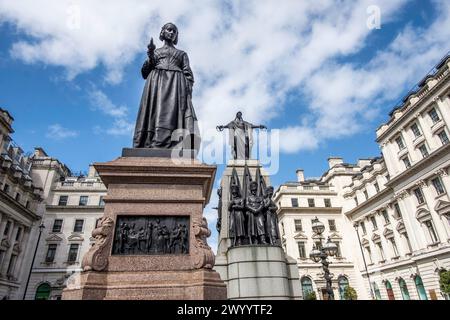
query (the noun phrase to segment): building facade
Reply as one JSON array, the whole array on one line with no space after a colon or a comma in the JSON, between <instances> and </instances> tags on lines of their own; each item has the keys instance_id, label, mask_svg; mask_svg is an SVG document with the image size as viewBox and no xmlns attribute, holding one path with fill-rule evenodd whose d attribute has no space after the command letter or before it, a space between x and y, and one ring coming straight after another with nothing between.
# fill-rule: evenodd
<instances>
[{"instance_id":1,"label":"building facade","mask_svg":"<svg viewBox=\"0 0 450 320\"><path fill-rule=\"evenodd\" d=\"M411 93L391 112L389 121L377 129L377 140L382 150L383 158L363 168L344 191L344 214L357 228L367 267L366 273L363 261L359 263L361 273L366 280L367 288L376 299L446 299L439 289L439 273L450 268L450 199L448 193L450 189L450 179L448 175L450 164L449 128L450 124L450 58L446 57L436 67L417 87L415 91Z\"/></svg>"},{"instance_id":2,"label":"building facade","mask_svg":"<svg viewBox=\"0 0 450 320\"><path fill-rule=\"evenodd\" d=\"M282 245L287 254L297 260L299 275L304 299L312 299L311 294L315 295L316 299L328 299L324 275L321 264L310 259L309 254L314 247L318 247L325 243L328 238L337 245L337 256L328 258L330 262L329 269L333 276L333 289L335 299L345 299L344 291L346 287L350 286L356 289L360 294L359 298L368 298L364 294L362 278L358 276L353 260L355 254L353 245L356 239L349 228L349 224L342 212L342 186L348 183L356 171L355 166L343 165L340 158L329 158L330 169L319 179L305 179L303 170L297 170L297 181L283 184L275 191L274 199L278 206L279 227L282 240ZM314 233L312 227L312 221L315 217L325 225L325 231L321 236Z\"/></svg>"},{"instance_id":3,"label":"building facade","mask_svg":"<svg viewBox=\"0 0 450 320\"><path fill-rule=\"evenodd\" d=\"M0 108L0 237L0 299L21 299L30 271L32 259L36 247L35 243L44 209L42 202L42 189L32 180L32 157L25 154L21 148L14 143L11 137L13 119L7 111Z\"/></svg>"},{"instance_id":4,"label":"building facade","mask_svg":"<svg viewBox=\"0 0 450 320\"><path fill-rule=\"evenodd\" d=\"M103 215L104 203L103 199L108 191L98 176L93 166L89 166L89 173L85 176L74 176L57 160L47 156L42 150L37 150L33 165L36 169L35 171L42 177L50 175L45 184L46 198L46 213L43 222L45 226L32 272L26 299L60 299L67 277L73 273L81 271L81 260L95 240L90 235Z\"/></svg>"},{"instance_id":5,"label":"building facade","mask_svg":"<svg viewBox=\"0 0 450 320\"><path fill-rule=\"evenodd\" d=\"M355 288L360 299L440 300L450 298L441 292L439 283L440 273L450 269L450 179L449 175L450 159L450 57L446 56L391 113L389 121L378 128L376 135L382 153L380 157L359 160L357 164L347 164L340 158L329 158L329 170L319 179L305 182L302 171L298 171L298 182L282 184L274 197L279 203L280 228L284 238L284 247L288 254L298 258L298 264L303 290L314 290L323 298L324 281L317 265L313 263L308 254L317 238L311 230L311 218L317 216L326 227L325 237L330 236L333 241L338 241L343 260L331 259L330 270L334 273L333 284L338 293L346 283ZM326 208L315 208L318 202L322 206Z\"/></svg>"}]
</instances>

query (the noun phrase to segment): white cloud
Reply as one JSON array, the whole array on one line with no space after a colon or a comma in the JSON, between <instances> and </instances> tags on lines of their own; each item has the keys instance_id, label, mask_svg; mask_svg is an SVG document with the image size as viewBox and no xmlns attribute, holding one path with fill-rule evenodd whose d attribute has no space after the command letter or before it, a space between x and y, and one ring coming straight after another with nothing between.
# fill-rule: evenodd
<instances>
[{"instance_id":1,"label":"white cloud","mask_svg":"<svg viewBox=\"0 0 450 320\"><path fill-rule=\"evenodd\" d=\"M135 125L128 120L128 108L124 106L118 106L113 103L105 93L98 89L92 88L88 93L90 102L93 110L102 112L104 114L113 118L113 126L105 130L98 125L93 128L94 134L99 134L105 132L110 135L118 136L121 135L131 135Z\"/></svg>"},{"instance_id":2,"label":"white cloud","mask_svg":"<svg viewBox=\"0 0 450 320\"><path fill-rule=\"evenodd\" d=\"M46 135L46 137L51 139L58 140L63 140L69 138L77 137L78 136L78 132L73 130L68 129L59 124L54 124L49 126Z\"/></svg>"},{"instance_id":3,"label":"white cloud","mask_svg":"<svg viewBox=\"0 0 450 320\"><path fill-rule=\"evenodd\" d=\"M138 55L145 59L146 44L151 36L157 41L160 26L169 20L178 24L180 31L179 48L188 52L196 79L194 90L194 107L205 129L230 120L239 108L243 111L245 119L255 123L265 123L286 111L283 107L287 94L294 92L308 106L289 110L293 119L280 133L294 138L281 141L281 151L293 153L301 150L317 148L322 141L354 134L375 117L381 104L402 92L406 86L415 82L447 51L450 26L449 3L443 0L432 1L438 8L434 24L427 28L405 27L387 48L379 48L372 59L361 65L344 62L369 44L373 31L367 28L367 6L378 5L381 10L381 28L400 15L406 0L366 0L355 2L324 0L299 1L295 0L275 1L266 0L230 1L166 1L110 0L106 6L104 1L72 0L32 0L14 1L0 0L0 21L7 21L28 35L29 39L19 39L11 48L12 56L27 63L41 63L64 67L69 78L101 66L105 69L105 79L110 83L121 82L124 67ZM130 132L131 124L126 121L126 107L118 107L106 99L97 109L114 118L114 127L106 130L111 134Z\"/></svg>"}]
</instances>

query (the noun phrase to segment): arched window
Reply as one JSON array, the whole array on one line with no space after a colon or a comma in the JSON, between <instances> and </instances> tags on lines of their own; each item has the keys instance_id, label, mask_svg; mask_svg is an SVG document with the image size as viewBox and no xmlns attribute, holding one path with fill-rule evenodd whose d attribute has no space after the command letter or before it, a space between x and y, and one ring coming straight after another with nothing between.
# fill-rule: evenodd
<instances>
[{"instance_id":1,"label":"arched window","mask_svg":"<svg viewBox=\"0 0 450 320\"><path fill-rule=\"evenodd\" d=\"M345 290L349 285L349 282L347 278L348 277L342 276L341 275L338 279L338 283L340 299L343 300L345 300L345 294L344 296Z\"/></svg>"},{"instance_id":2,"label":"arched window","mask_svg":"<svg viewBox=\"0 0 450 320\"><path fill-rule=\"evenodd\" d=\"M403 300L410 300L410 296L405 280L402 278L401 277L398 281L401 293L402 293Z\"/></svg>"},{"instance_id":3,"label":"arched window","mask_svg":"<svg viewBox=\"0 0 450 320\"><path fill-rule=\"evenodd\" d=\"M420 276L416 276L414 279L414 280L419 297L420 300L428 300L425 288L424 287L422 280Z\"/></svg>"},{"instance_id":4,"label":"arched window","mask_svg":"<svg viewBox=\"0 0 450 320\"><path fill-rule=\"evenodd\" d=\"M389 300L395 300L395 297L393 291L392 286L390 282L391 281L386 280L385 282L386 292L387 290L387 295Z\"/></svg>"},{"instance_id":5,"label":"arched window","mask_svg":"<svg viewBox=\"0 0 450 320\"><path fill-rule=\"evenodd\" d=\"M49 284L48 283L44 283L38 286L35 296L35 300L48 300L50 296L51 288Z\"/></svg>"},{"instance_id":6,"label":"arched window","mask_svg":"<svg viewBox=\"0 0 450 320\"><path fill-rule=\"evenodd\" d=\"M372 284L376 299L377 300L382 300L381 293L378 286L374 281Z\"/></svg>"},{"instance_id":7,"label":"arched window","mask_svg":"<svg viewBox=\"0 0 450 320\"><path fill-rule=\"evenodd\" d=\"M303 299L307 299L306 298L310 293L314 291L313 288L312 284L312 280L308 277L302 277L301 280L302 291L303 295Z\"/></svg>"}]
</instances>

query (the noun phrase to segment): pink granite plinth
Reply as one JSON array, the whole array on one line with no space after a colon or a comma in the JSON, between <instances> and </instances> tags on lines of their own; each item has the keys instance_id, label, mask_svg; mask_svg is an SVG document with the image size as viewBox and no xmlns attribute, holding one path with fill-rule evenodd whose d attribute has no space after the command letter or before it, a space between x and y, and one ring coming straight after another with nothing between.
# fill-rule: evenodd
<instances>
[{"instance_id":1,"label":"pink granite plinth","mask_svg":"<svg viewBox=\"0 0 450 320\"><path fill-rule=\"evenodd\" d=\"M68 300L221 300L226 299L227 294L226 290L226 286L217 272L203 269L204 270L176 271L127 272L98 272L90 271L75 275L66 288L63 293L63 299Z\"/></svg>"},{"instance_id":2,"label":"pink granite plinth","mask_svg":"<svg viewBox=\"0 0 450 320\"><path fill-rule=\"evenodd\" d=\"M91 234L96 240L94 246L84 255L82 264L83 272L72 277L63 293L63 299L226 299L226 286L217 272L213 271L215 257L206 240L210 233L206 221L203 217L203 210L209 201L217 167L200 163L198 160L180 159L175 162L170 158L140 157L121 157L114 161L94 164L102 180L108 188L105 204L104 215L98 227ZM115 237L114 233L117 216L189 216L189 254L143 255L111 255Z\"/></svg>"}]
</instances>

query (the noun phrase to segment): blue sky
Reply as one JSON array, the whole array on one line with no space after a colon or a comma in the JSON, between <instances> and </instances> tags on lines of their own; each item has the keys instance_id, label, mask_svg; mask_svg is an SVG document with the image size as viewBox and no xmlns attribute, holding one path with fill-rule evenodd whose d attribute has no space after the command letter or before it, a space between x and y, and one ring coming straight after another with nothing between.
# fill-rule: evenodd
<instances>
[{"instance_id":1,"label":"blue sky","mask_svg":"<svg viewBox=\"0 0 450 320\"><path fill-rule=\"evenodd\" d=\"M295 179L295 169L304 168L307 177L318 177L326 170L328 156L342 156L346 162L354 163L357 159L378 156L380 151L375 141L375 130L384 121L395 104L416 83L449 51L450 7L447 1L398 0L384 1L225 1L108 1L108 6L102 5L101 1L14 1L0 0L0 105L15 117L13 139L27 151L39 146L68 165L74 172L85 171L89 163L113 160L121 154L121 148L131 146L131 136L144 82L140 76L140 68L146 56L146 45L151 35L158 42L159 27L167 21L174 21L180 29L179 47L188 53L196 79L193 101L197 114L205 129L211 129L232 119L237 110L243 110L245 120L280 130L280 170L271 178L274 185ZM379 29L368 28L367 22L372 16L373 5L380 10L381 24ZM218 165L218 178L223 170L223 165ZM207 216L211 218L215 215L209 208Z\"/></svg>"}]
</instances>

